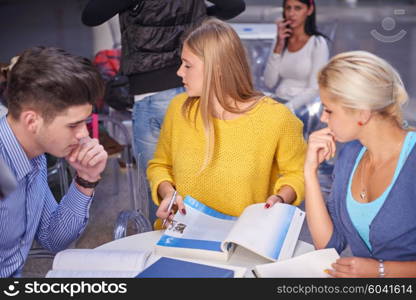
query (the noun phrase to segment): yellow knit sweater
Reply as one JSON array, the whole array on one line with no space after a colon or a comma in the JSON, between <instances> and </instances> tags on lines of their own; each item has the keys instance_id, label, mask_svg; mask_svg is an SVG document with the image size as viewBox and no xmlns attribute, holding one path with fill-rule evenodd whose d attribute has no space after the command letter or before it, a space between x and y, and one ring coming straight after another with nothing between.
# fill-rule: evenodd
<instances>
[{"instance_id":1,"label":"yellow knit sweater","mask_svg":"<svg viewBox=\"0 0 416 300\"><path fill-rule=\"evenodd\" d=\"M151 187L153 200L158 206L161 200L157 194L158 185L164 181L169 181L175 186L179 194L184 197L188 195L221 212L230 215L239 216L248 205L265 201L269 195L278 191L281 186L289 184L296 192L297 198L294 204L299 206L304 196L304 186L303 169L306 147L302 134L302 122L291 113L289 109L270 98L265 97L249 112L233 120L226 120L214 119L215 141L213 159L206 169L200 172L205 156L205 147L206 140L201 118L199 113L195 125L194 116L196 105L192 107L191 120L184 117L181 111L182 106L187 97L187 94L179 94L172 100L165 117L154 157L148 164L147 174Z\"/></svg>"}]
</instances>

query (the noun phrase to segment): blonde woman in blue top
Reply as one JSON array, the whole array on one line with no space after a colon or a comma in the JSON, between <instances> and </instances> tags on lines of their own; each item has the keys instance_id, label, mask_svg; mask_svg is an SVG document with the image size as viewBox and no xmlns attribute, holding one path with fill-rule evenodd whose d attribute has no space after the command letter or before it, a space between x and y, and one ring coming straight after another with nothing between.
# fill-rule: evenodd
<instances>
[{"instance_id":1,"label":"blonde woman in blue top","mask_svg":"<svg viewBox=\"0 0 416 300\"><path fill-rule=\"evenodd\" d=\"M305 168L306 212L309 228L315 245L318 249L334 247L340 252L349 244L353 257L342 257L332 264L332 269L327 272L335 277L416 277L416 186L414 182L416 171L416 132L403 130L401 106L407 101L407 94L399 75L385 60L367 52L356 51L343 53L334 57L320 72L318 78L321 99L324 109L321 120L329 126L310 135ZM336 149L336 141L346 143L337 157L331 194L325 203L320 190L317 172L319 164L335 155Z\"/></svg>"}]
</instances>

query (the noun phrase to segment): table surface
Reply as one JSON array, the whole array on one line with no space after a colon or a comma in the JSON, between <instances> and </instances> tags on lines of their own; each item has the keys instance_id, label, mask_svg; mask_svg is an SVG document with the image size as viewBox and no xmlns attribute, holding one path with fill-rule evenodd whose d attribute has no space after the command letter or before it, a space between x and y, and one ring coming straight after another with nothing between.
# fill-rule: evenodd
<instances>
[{"instance_id":1,"label":"table surface","mask_svg":"<svg viewBox=\"0 0 416 300\"><path fill-rule=\"evenodd\" d=\"M153 251L155 245L162 235L164 231L162 229L157 231L151 231L133 235L106 243L96 248L96 249L119 250ZM245 277L254 277L251 270L254 266L259 264L270 263L270 261L257 255L250 251L242 247L237 246L235 251L231 256L228 261L222 262L217 261L191 260L193 261L212 264L219 264L247 268L245 275ZM294 252L294 256L296 256L315 250L313 245L300 240L299 239ZM152 253L148 263L149 265L161 257Z\"/></svg>"}]
</instances>

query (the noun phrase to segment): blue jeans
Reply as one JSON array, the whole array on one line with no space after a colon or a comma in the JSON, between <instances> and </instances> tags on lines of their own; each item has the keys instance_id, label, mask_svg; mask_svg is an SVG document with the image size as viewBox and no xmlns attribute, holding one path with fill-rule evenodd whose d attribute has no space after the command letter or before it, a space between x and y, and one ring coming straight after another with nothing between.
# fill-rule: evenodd
<instances>
[{"instance_id":1,"label":"blue jeans","mask_svg":"<svg viewBox=\"0 0 416 300\"><path fill-rule=\"evenodd\" d=\"M162 123L168 106L170 102L176 95L185 91L184 87L179 87L162 91L144 98L142 100L135 102L133 109L133 137L135 156L140 158L139 164L145 173L148 161L153 158L154 153L159 136ZM157 207L153 202L149 193L149 218L152 224L156 217L155 212L156 214Z\"/></svg>"}]
</instances>

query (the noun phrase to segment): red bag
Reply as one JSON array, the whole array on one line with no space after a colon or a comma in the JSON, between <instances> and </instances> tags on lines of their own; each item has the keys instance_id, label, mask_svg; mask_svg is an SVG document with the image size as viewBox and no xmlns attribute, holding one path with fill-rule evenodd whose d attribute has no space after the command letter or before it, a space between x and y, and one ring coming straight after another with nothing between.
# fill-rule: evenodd
<instances>
[{"instance_id":1,"label":"red bag","mask_svg":"<svg viewBox=\"0 0 416 300\"><path fill-rule=\"evenodd\" d=\"M121 53L121 49L107 49L99 51L95 56L93 60L93 63L97 68L106 84L115 77L118 72L119 72L120 66ZM104 105L104 99L99 99L96 104L98 111L102 110Z\"/></svg>"},{"instance_id":2,"label":"red bag","mask_svg":"<svg viewBox=\"0 0 416 300\"><path fill-rule=\"evenodd\" d=\"M109 49L105 50L102 50L97 53L94 58L93 63L97 67L99 71L102 75L105 81L107 81L114 77L119 71L120 67L121 49Z\"/></svg>"}]
</instances>

